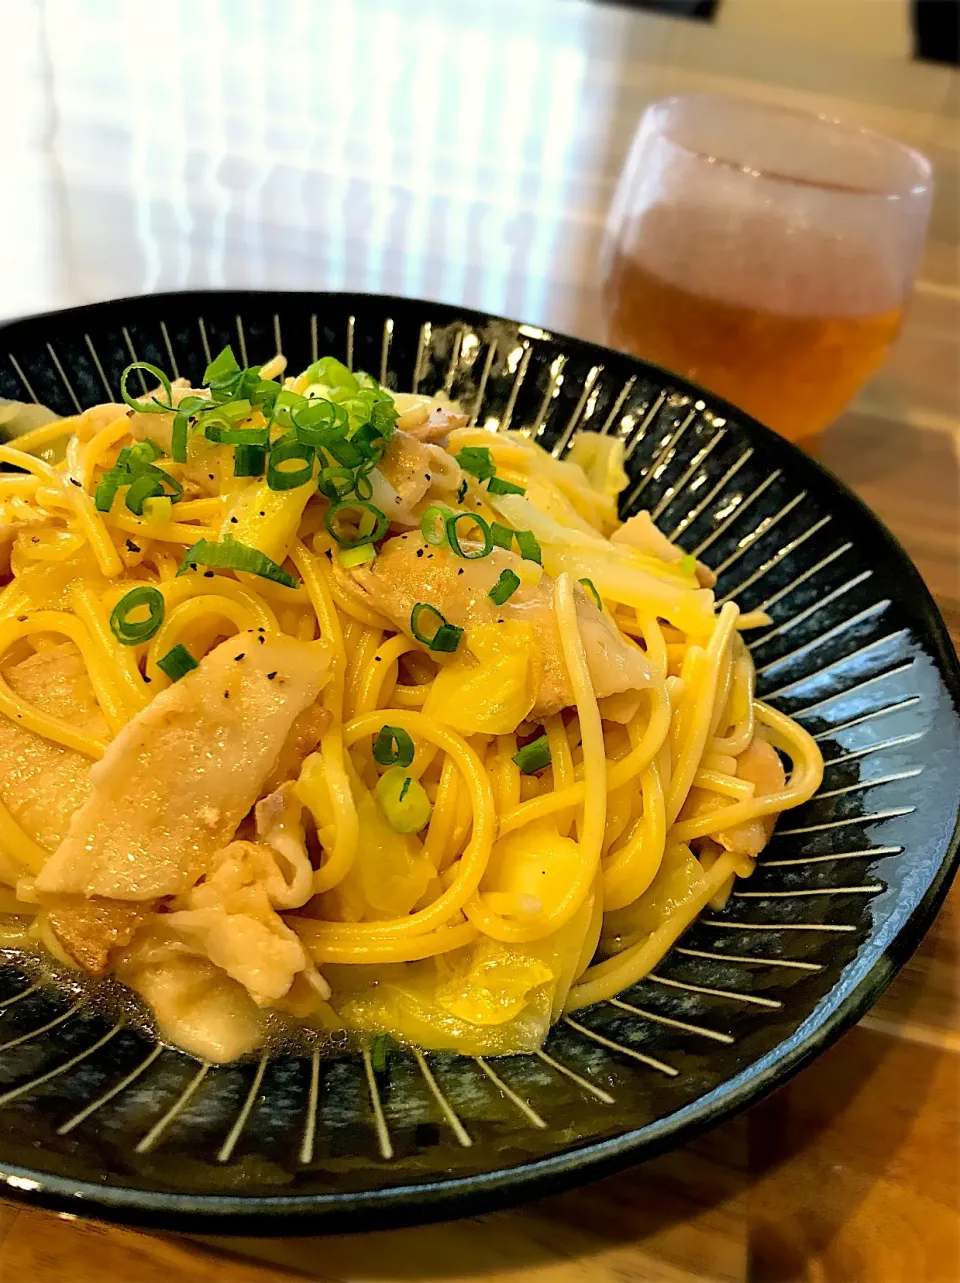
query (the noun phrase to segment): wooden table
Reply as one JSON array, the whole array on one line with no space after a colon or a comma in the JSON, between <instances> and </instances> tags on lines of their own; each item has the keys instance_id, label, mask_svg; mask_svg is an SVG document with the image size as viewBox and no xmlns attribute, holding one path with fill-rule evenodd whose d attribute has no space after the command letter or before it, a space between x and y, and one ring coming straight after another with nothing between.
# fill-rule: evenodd
<instances>
[{"instance_id":1,"label":"wooden table","mask_svg":"<svg viewBox=\"0 0 960 1283\"><path fill-rule=\"evenodd\" d=\"M5 86L6 235L0 245L0 312L10 315L124 294L191 286L358 288L435 297L594 338L604 336L595 260L603 219L630 135L644 103L669 93L705 88L815 109L880 128L924 149L936 161L938 189L931 235L907 332L887 367L825 439L823 458L879 512L911 552L960 640L958 453L960 449L960 77L947 69L865 61L570 0L379 0L102 6L39 0L4 8ZM681 1151L581 1191L480 1220L350 1239L202 1243L143 1235L11 1207L0 1209L0 1283L264 1282L290 1276L329 1280L523 1279L528 1283L712 1280L954 1283L960 1278L958 889L903 974L860 1026L775 1097Z\"/></svg>"}]
</instances>

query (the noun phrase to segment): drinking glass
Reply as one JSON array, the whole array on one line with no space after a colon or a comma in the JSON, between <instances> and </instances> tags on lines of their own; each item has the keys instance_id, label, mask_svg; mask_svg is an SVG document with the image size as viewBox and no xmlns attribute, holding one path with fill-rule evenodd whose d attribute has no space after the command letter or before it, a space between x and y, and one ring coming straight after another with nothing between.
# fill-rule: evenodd
<instances>
[{"instance_id":1,"label":"drinking glass","mask_svg":"<svg viewBox=\"0 0 960 1283\"><path fill-rule=\"evenodd\" d=\"M825 118L722 97L690 95L650 105L642 118L612 206L605 239L603 272L610 342L682 375L727 398L785 436L809 447L880 365L899 330L924 239L932 190L930 163L923 155L886 137Z\"/></svg>"}]
</instances>

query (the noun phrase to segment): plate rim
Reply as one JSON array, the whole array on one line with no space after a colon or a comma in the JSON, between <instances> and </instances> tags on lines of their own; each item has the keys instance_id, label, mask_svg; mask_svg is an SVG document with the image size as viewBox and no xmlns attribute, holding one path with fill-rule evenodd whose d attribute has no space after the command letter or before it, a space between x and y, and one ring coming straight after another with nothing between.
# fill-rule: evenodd
<instances>
[{"instance_id":1,"label":"plate rim","mask_svg":"<svg viewBox=\"0 0 960 1283\"><path fill-rule=\"evenodd\" d=\"M936 872L917 906L844 999L835 1002L835 984L792 1035L713 1090L658 1120L612 1137L573 1145L557 1154L493 1171L367 1190L297 1195L187 1194L78 1180L0 1161L0 1190L5 1198L120 1223L185 1232L227 1235L344 1233L428 1223L498 1210L605 1177L679 1146L768 1096L834 1043L875 1003L922 941L943 902L960 864L960 779L952 831ZM960 711L960 661L933 595L898 538L843 480L730 401L652 362L587 339L533 325L542 338L629 363L635 370L659 372L677 392L700 399L734 419L788 465L835 488L886 547L908 577L938 672L956 710ZM140 307L208 300L220 304L251 298L295 301L345 299L433 309L451 321L519 326L530 324L472 308L420 298L349 290L189 289L120 297L6 319L0 325L0 334L7 336L24 326L58 323L126 305Z\"/></svg>"}]
</instances>

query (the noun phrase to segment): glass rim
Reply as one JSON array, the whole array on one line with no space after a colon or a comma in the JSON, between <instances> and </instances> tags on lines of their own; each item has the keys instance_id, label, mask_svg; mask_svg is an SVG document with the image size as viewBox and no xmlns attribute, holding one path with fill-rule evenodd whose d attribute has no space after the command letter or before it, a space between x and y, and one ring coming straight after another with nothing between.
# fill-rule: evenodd
<instances>
[{"instance_id":1,"label":"glass rim","mask_svg":"<svg viewBox=\"0 0 960 1283\"><path fill-rule=\"evenodd\" d=\"M654 120L657 131L666 142L692 158L742 173L746 177L827 192L887 199L898 199L931 191L933 168L929 158L917 149L876 130L813 111L724 94L691 93L673 95L648 103L642 116ZM820 129L845 135L850 141L868 141L882 145L890 154L905 158L914 170L913 180L907 179L901 183L866 185L813 179L767 168L757 169L727 156L714 155L681 141L656 116L681 103L717 104L745 109L756 115L765 114L804 121Z\"/></svg>"}]
</instances>

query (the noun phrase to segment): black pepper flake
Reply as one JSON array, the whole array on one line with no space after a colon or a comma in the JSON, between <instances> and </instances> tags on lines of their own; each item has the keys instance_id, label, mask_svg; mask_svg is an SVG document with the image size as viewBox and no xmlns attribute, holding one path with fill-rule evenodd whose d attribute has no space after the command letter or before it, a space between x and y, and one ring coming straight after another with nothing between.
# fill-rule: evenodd
<instances>
[{"instance_id":1,"label":"black pepper flake","mask_svg":"<svg viewBox=\"0 0 960 1283\"><path fill-rule=\"evenodd\" d=\"M260 644L265 644L265 638L262 634L258 635L257 641L258 640Z\"/></svg>"},{"instance_id":2,"label":"black pepper flake","mask_svg":"<svg viewBox=\"0 0 960 1283\"><path fill-rule=\"evenodd\" d=\"M235 516L231 516L230 521L233 524L238 524L238 518Z\"/></svg>"},{"instance_id":3,"label":"black pepper flake","mask_svg":"<svg viewBox=\"0 0 960 1283\"><path fill-rule=\"evenodd\" d=\"M229 691L225 691L224 694L224 698L227 699L229 698Z\"/></svg>"},{"instance_id":4,"label":"black pepper flake","mask_svg":"<svg viewBox=\"0 0 960 1283\"><path fill-rule=\"evenodd\" d=\"M75 478L71 477L70 480L71 484L76 485L74 486L80 487L81 485L80 481Z\"/></svg>"},{"instance_id":5,"label":"black pepper flake","mask_svg":"<svg viewBox=\"0 0 960 1283\"><path fill-rule=\"evenodd\" d=\"M397 495L394 500L395 504L399 504L398 505L402 503L402 498L398 495Z\"/></svg>"},{"instance_id":6,"label":"black pepper flake","mask_svg":"<svg viewBox=\"0 0 960 1283\"><path fill-rule=\"evenodd\" d=\"M257 632L261 633L265 632L265 628L262 626L258 626L257 631Z\"/></svg>"},{"instance_id":7,"label":"black pepper flake","mask_svg":"<svg viewBox=\"0 0 960 1283\"><path fill-rule=\"evenodd\" d=\"M267 679L271 681L275 679L278 674L278 670L275 670L267 674Z\"/></svg>"},{"instance_id":8,"label":"black pepper flake","mask_svg":"<svg viewBox=\"0 0 960 1283\"><path fill-rule=\"evenodd\" d=\"M417 550L416 555L418 557L423 557L424 555L425 550L421 548Z\"/></svg>"},{"instance_id":9,"label":"black pepper flake","mask_svg":"<svg viewBox=\"0 0 960 1283\"><path fill-rule=\"evenodd\" d=\"M425 480L429 482L431 479L431 475L430 473L426 473L424 474Z\"/></svg>"},{"instance_id":10,"label":"black pepper flake","mask_svg":"<svg viewBox=\"0 0 960 1283\"><path fill-rule=\"evenodd\" d=\"M125 542L125 547L132 553L139 553L142 549L129 538Z\"/></svg>"},{"instance_id":11,"label":"black pepper flake","mask_svg":"<svg viewBox=\"0 0 960 1283\"><path fill-rule=\"evenodd\" d=\"M264 517L265 515L265 511L260 511L260 513L258 514L260 517Z\"/></svg>"},{"instance_id":12,"label":"black pepper flake","mask_svg":"<svg viewBox=\"0 0 960 1283\"><path fill-rule=\"evenodd\" d=\"M464 570L463 568L459 568L457 573L460 575L464 574Z\"/></svg>"},{"instance_id":13,"label":"black pepper flake","mask_svg":"<svg viewBox=\"0 0 960 1283\"><path fill-rule=\"evenodd\" d=\"M378 656L374 656L374 662L382 662L382 657Z\"/></svg>"},{"instance_id":14,"label":"black pepper flake","mask_svg":"<svg viewBox=\"0 0 960 1283\"><path fill-rule=\"evenodd\" d=\"M212 480L211 481L215 480L215 478L214 474L208 474L208 479Z\"/></svg>"},{"instance_id":15,"label":"black pepper flake","mask_svg":"<svg viewBox=\"0 0 960 1283\"><path fill-rule=\"evenodd\" d=\"M214 578L216 573L212 570L207 570L203 572L203 577L208 578Z\"/></svg>"},{"instance_id":16,"label":"black pepper flake","mask_svg":"<svg viewBox=\"0 0 960 1283\"><path fill-rule=\"evenodd\" d=\"M245 656L245 652L242 652L235 657L235 662L241 661Z\"/></svg>"}]
</instances>

